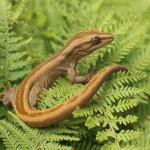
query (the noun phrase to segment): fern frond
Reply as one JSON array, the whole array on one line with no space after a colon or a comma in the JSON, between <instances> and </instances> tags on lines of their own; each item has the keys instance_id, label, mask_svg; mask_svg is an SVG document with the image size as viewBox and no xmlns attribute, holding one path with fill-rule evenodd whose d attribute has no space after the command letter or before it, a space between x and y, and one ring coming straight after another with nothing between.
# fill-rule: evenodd
<instances>
[{"instance_id":1,"label":"fern frond","mask_svg":"<svg viewBox=\"0 0 150 150\"><path fill-rule=\"evenodd\" d=\"M0 137L3 138L3 141L6 148L12 150L10 149L15 150L21 149L19 146L19 145L16 141L12 135L10 135L10 134L7 130L6 128L5 130L5 127L0 126Z\"/></svg>"},{"instance_id":2,"label":"fern frond","mask_svg":"<svg viewBox=\"0 0 150 150\"><path fill-rule=\"evenodd\" d=\"M20 127L26 132L24 134L30 138L33 140L31 141L35 141L37 136L39 136L39 131L36 129L32 129L23 123L16 115L9 111L8 114L9 120L13 123L19 127Z\"/></svg>"},{"instance_id":3,"label":"fern frond","mask_svg":"<svg viewBox=\"0 0 150 150\"><path fill-rule=\"evenodd\" d=\"M93 113L100 112L102 115L103 113L101 109L102 108L101 104L90 104L86 107L81 109L82 108L77 107L75 111L74 110L73 115L75 118L84 117L92 116L95 114ZM135 99L123 99L119 100L117 105L110 106L111 112L123 112L136 106L139 104L139 100ZM109 107L106 108L109 109Z\"/></svg>"},{"instance_id":4,"label":"fern frond","mask_svg":"<svg viewBox=\"0 0 150 150\"><path fill-rule=\"evenodd\" d=\"M121 130L117 135L117 140L120 141L124 141L125 142L130 141L137 138L139 135L140 134L136 131L132 130L128 130L124 131L126 130Z\"/></svg>"},{"instance_id":5,"label":"fern frond","mask_svg":"<svg viewBox=\"0 0 150 150\"><path fill-rule=\"evenodd\" d=\"M113 78L111 82L110 80L110 84L112 84L112 86L117 87L125 85L127 85L138 82L144 80L147 76L144 72L134 71L136 72L132 72L128 71L130 72L119 72L113 75L115 76Z\"/></svg>"},{"instance_id":6,"label":"fern frond","mask_svg":"<svg viewBox=\"0 0 150 150\"><path fill-rule=\"evenodd\" d=\"M124 35L128 33L130 32L128 31L130 31L132 27L135 23L137 21L136 17L131 14L127 14L129 15L122 17L124 18L118 21L120 22L117 22L111 26L108 25L109 31L113 31L112 32L116 34L114 35Z\"/></svg>"},{"instance_id":7,"label":"fern frond","mask_svg":"<svg viewBox=\"0 0 150 150\"><path fill-rule=\"evenodd\" d=\"M115 40L117 41L116 42L117 44L113 47L112 48L111 52L107 53L107 57L104 62L104 63L109 65L110 64L114 63L118 63L122 61L123 61L123 60L130 52L133 48L135 48L140 41L140 39L141 35L136 35L132 37L129 36L126 40L122 41L121 42L119 38Z\"/></svg>"},{"instance_id":8,"label":"fern frond","mask_svg":"<svg viewBox=\"0 0 150 150\"><path fill-rule=\"evenodd\" d=\"M6 5L6 2L2 1L1 0L0 19L0 28L1 28L0 32L1 36L0 38L1 40L0 45L1 61L1 80L3 80L3 82L8 83L11 81L15 81L23 77L29 70L28 66L27 68L29 62L27 59L26 54L25 52L21 52L19 48L28 43L31 40L26 40L25 42L21 41L20 42L21 38L20 37L16 37L14 33L11 30L12 25L11 27L9 20L9 11ZM18 73L18 76L15 75ZM23 73L22 71L23 68Z\"/></svg>"},{"instance_id":9,"label":"fern frond","mask_svg":"<svg viewBox=\"0 0 150 150\"><path fill-rule=\"evenodd\" d=\"M133 69L141 70L145 71L143 70L149 70L150 62L149 63L150 57L150 52L149 48L150 46L148 46L147 49L145 49L141 48L144 49L140 51L136 56L135 58L134 56L134 58L130 60L130 66L132 64L134 65L132 65Z\"/></svg>"},{"instance_id":10,"label":"fern frond","mask_svg":"<svg viewBox=\"0 0 150 150\"><path fill-rule=\"evenodd\" d=\"M68 99L76 93L80 91L83 85L77 85L77 84L72 86L68 81L63 78L58 78L60 79L57 79L53 85L53 87L48 90L44 90L42 95L40 95L40 97L39 102L40 100L39 106L40 110L41 108L43 109L52 107L56 105L57 104L63 103L64 101Z\"/></svg>"},{"instance_id":11,"label":"fern frond","mask_svg":"<svg viewBox=\"0 0 150 150\"><path fill-rule=\"evenodd\" d=\"M107 122L106 118L103 116L98 115L96 116L88 117L85 124L88 128L94 128L94 127L102 125L104 122ZM126 125L132 123L137 122L138 117L137 116L129 115L125 117L117 117L119 118L115 117L114 117L112 121L115 123L123 124Z\"/></svg>"},{"instance_id":12,"label":"fern frond","mask_svg":"<svg viewBox=\"0 0 150 150\"><path fill-rule=\"evenodd\" d=\"M72 134L77 135L81 134L76 130L70 129L71 128L66 128L62 126L57 127L59 128L53 128L47 129L49 130L45 132L48 132L56 134L66 134L71 135Z\"/></svg>"},{"instance_id":13,"label":"fern frond","mask_svg":"<svg viewBox=\"0 0 150 150\"><path fill-rule=\"evenodd\" d=\"M119 145L118 147L118 143L115 143L110 141L110 142L104 144L101 149L104 150L116 150L116 148L119 149L121 149Z\"/></svg>"},{"instance_id":14,"label":"fern frond","mask_svg":"<svg viewBox=\"0 0 150 150\"><path fill-rule=\"evenodd\" d=\"M63 135L54 134L50 134L47 140L50 141L58 142L61 141L78 141L81 139L74 136L73 138L73 136Z\"/></svg>"},{"instance_id":15,"label":"fern frond","mask_svg":"<svg viewBox=\"0 0 150 150\"><path fill-rule=\"evenodd\" d=\"M74 146L76 150L99 150L99 146L90 141L86 140L88 141L83 141L73 144L73 146Z\"/></svg>"},{"instance_id":16,"label":"fern frond","mask_svg":"<svg viewBox=\"0 0 150 150\"><path fill-rule=\"evenodd\" d=\"M78 107L76 109L73 113L74 118L82 117L86 116L85 117L91 116L95 113L93 112L97 112L99 109L99 105L95 104L91 104L91 103L86 107L82 108L82 109Z\"/></svg>"},{"instance_id":17,"label":"fern frond","mask_svg":"<svg viewBox=\"0 0 150 150\"><path fill-rule=\"evenodd\" d=\"M18 129L10 123L7 122L3 120L1 121L0 122L1 131L0 129L1 137L2 138L3 138L7 141L10 141L7 139L5 139L7 137L3 136L2 137L3 128L5 132L5 135L8 134L8 138L7 136L8 139L9 137L13 139L14 139L12 144L15 143L13 144L17 143L17 149L23 149L20 147L22 147L26 150L27 150L29 145L30 145L30 143L28 139L23 133L22 131ZM5 146L8 146L8 149L10 145L9 144L9 143L6 144L5 142Z\"/></svg>"},{"instance_id":18,"label":"fern frond","mask_svg":"<svg viewBox=\"0 0 150 150\"><path fill-rule=\"evenodd\" d=\"M44 143L42 146L38 147L42 150L49 150L53 148L53 150L69 150L72 148L69 146L63 146L53 142L54 143L50 142L52 143Z\"/></svg>"},{"instance_id":19,"label":"fern frond","mask_svg":"<svg viewBox=\"0 0 150 150\"><path fill-rule=\"evenodd\" d=\"M107 12L106 10L106 14L105 12L104 17L102 14L101 21L102 22L98 22L98 29L99 27L102 31L106 31L107 29L110 25L111 23L112 25L112 19L114 15L114 14L113 10Z\"/></svg>"},{"instance_id":20,"label":"fern frond","mask_svg":"<svg viewBox=\"0 0 150 150\"><path fill-rule=\"evenodd\" d=\"M105 130L97 132L96 139L97 140L100 142L107 140L109 140L107 139L111 136L112 132L112 131L108 129L106 130Z\"/></svg>"},{"instance_id":21,"label":"fern frond","mask_svg":"<svg viewBox=\"0 0 150 150\"><path fill-rule=\"evenodd\" d=\"M9 13L9 18L11 22L12 23L16 22L22 13L24 9L25 5L25 0L20 0L16 2L15 3L12 7L11 5L10 15Z\"/></svg>"},{"instance_id":22,"label":"fern frond","mask_svg":"<svg viewBox=\"0 0 150 150\"><path fill-rule=\"evenodd\" d=\"M139 149L148 149L150 145L149 138L150 140L150 130L148 125L146 128L141 128L140 131L139 138L137 140L133 140L132 143L134 143L135 146Z\"/></svg>"},{"instance_id":23,"label":"fern frond","mask_svg":"<svg viewBox=\"0 0 150 150\"><path fill-rule=\"evenodd\" d=\"M131 150L129 149L135 150L139 150L139 147L138 147L134 145L131 145L121 146L117 144L119 143L109 142L105 144L104 144L101 149L104 150L117 150L115 149L124 150Z\"/></svg>"},{"instance_id":24,"label":"fern frond","mask_svg":"<svg viewBox=\"0 0 150 150\"><path fill-rule=\"evenodd\" d=\"M142 91L144 90L133 87L130 87L126 86L127 87L122 87L114 89L107 90L106 94L105 92L105 98L104 96L105 101L107 104L111 104L111 103L116 101L116 100L128 98L132 96L138 95L138 94L142 93ZM102 94L98 93L99 96Z\"/></svg>"},{"instance_id":25,"label":"fern frond","mask_svg":"<svg viewBox=\"0 0 150 150\"><path fill-rule=\"evenodd\" d=\"M119 148L121 148L121 141L126 142L130 141L134 139L137 139L138 135L139 137L139 132L132 130L122 130L118 133L114 134L112 130L104 130L106 131L101 131L97 133L96 139L101 142L104 141L108 140L109 137L113 137L116 141L116 143L109 143L103 147L103 148L107 146L111 147L110 146L110 144L116 147L117 146ZM118 145L113 145L116 144ZM120 146L119 144L120 143Z\"/></svg>"},{"instance_id":26,"label":"fern frond","mask_svg":"<svg viewBox=\"0 0 150 150\"><path fill-rule=\"evenodd\" d=\"M68 141L78 141L81 139L76 136L72 136L66 133L66 134L51 133L49 130L47 133L45 129L44 133L42 130L34 129L31 128L26 125L20 120L19 121L18 117L11 112L9 112L9 122L4 120L1 120L0 123L0 138L6 143L4 143L6 147L10 147L11 149L11 144L15 143L14 144L14 147L18 147L15 149L24 149L22 150L28 149L30 148L34 150L45 147L45 144L50 145L52 149L60 150L61 149L66 148L68 149L72 147L68 146L65 146L58 143L58 142L67 140ZM7 144L5 141L8 141L8 146ZM16 146L15 144L16 142ZM2 134L3 133L5 134ZM9 139L10 138L12 139Z\"/></svg>"},{"instance_id":27,"label":"fern frond","mask_svg":"<svg viewBox=\"0 0 150 150\"><path fill-rule=\"evenodd\" d=\"M112 113L114 111L115 112L119 112L117 113L122 112L123 112L128 110L138 105L139 104L139 100L135 99L122 99L124 100L120 100L117 105L112 106Z\"/></svg>"},{"instance_id":28,"label":"fern frond","mask_svg":"<svg viewBox=\"0 0 150 150\"><path fill-rule=\"evenodd\" d=\"M99 114L96 116L89 116L86 121L85 123L85 127L86 126L90 129L91 128L95 128L93 127L99 126L106 120L104 116L100 116Z\"/></svg>"},{"instance_id":29,"label":"fern frond","mask_svg":"<svg viewBox=\"0 0 150 150\"><path fill-rule=\"evenodd\" d=\"M120 124L126 125L132 123L137 122L138 117L133 115L128 115L125 117L120 117L114 119L116 119L116 123L117 122Z\"/></svg>"},{"instance_id":30,"label":"fern frond","mask_svg":"<svg viewBox=\"0 0 150 150\"><path fill-rule=\"evenodd\" d=\"M118 36L114 42L117 44L112 45L112 46L106 55L106 58L104 55L104 64L109 64L118 62L124 62L124 58L127 57L128 59L128 55L132 53L134 56L135 50L133 50L138 48L142 42L141 38L142 34L144 37L147 27L146 23L145 22L143 26L140 26L140 20L136 20L129 16L128 16L130 21L129 22L131 23L125 22L125 25L129 26L124 34L122 31L123 34ZM124 28L124 23L121 28ZM136 28L136 29L132 27L133 26L137 27ZM117 29L116 31L119 29L117 28L115 29Z\"/></svg>"}]
</instances>

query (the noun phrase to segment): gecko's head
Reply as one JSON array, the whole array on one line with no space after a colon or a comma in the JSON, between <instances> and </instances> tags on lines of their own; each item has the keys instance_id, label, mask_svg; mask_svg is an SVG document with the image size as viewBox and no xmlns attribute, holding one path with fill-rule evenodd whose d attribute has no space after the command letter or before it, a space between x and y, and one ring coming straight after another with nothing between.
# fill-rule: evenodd
<instances>
[{"instance_id":1,"label":"gecko's head","mask_svg":"<svg viewBox=\"0 0 150 150\"><path fill-rule=\"evenodd\" d=\"M70 47L70 51L72 49L73 54L80 57L87 55L100 48L112 42L113 41L113 37L110 33L100 32L96 30L92 30L92 31L77 33L71 40L68 44L67 46Z\"/></svg>"}]
</instances>

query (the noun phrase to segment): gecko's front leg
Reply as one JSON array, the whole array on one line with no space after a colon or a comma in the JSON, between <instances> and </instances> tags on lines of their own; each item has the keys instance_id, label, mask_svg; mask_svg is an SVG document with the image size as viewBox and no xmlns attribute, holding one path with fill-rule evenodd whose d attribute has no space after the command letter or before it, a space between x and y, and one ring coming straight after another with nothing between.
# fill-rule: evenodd
<instances>
[{"instance_id":1,"label":"gecko's front leg","mask_svg":"<svg viewBox=\"0 0 150 150\"><path fill-rule=\"evenodd\" d=\"M89 82L89 80L93 77L95 73L93 72L91 72L85 75L81 76L77 75L76 68L76 63L74 62L72 62L69 67L68 70L68 76L71 83L74 84L79 83L84 84L88 82Z\"/></svg>"}]
</instances>

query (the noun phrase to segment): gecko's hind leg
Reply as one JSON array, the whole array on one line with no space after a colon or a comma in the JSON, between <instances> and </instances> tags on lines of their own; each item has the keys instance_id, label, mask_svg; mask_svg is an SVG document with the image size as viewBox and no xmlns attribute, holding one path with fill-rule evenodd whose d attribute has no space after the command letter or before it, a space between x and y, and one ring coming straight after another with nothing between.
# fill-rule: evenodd
<instances>
[{"instance_id":1,"label":"gecko's hind leg","mask_svg":"<svg viewBox=\"0 0 150 150\"><path fill-rule=\"evenodd\" d=\"M4 87L5 91L4 89L4 92L0 94L0 99L4 105L9 106L11 103L12 105L15 98L16 90L16 88L9 87L9 86L5 84Z\"/></svg>"}]
</instances>

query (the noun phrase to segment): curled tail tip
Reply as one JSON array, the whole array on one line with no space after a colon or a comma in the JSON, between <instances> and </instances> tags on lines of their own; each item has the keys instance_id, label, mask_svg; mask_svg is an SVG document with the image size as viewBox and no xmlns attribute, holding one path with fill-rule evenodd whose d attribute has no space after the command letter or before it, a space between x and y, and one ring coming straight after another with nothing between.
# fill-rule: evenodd
<instances>
[{"instance_id":1,"label":"curled tail tip","mask_svg":"<svg viewBox=\"0 0 150 150\"><path fill-rule=\"evenodd\" d=\"M127 72L128 70L128 68L127 67L123 65L119 65L122 71L123 71Z\"/></svg>"},{"instance_id":2,"label":"curled tail tip","mask_svg":"<svg viewBox=\"0 0 150 150\"><path fill-rule=\"evenodd\" d=\"M126 66L119 64L114 64L110 67L112 67L120 69L120 71L128 71L128 68Z\"/></svg>"}]
</instances>

